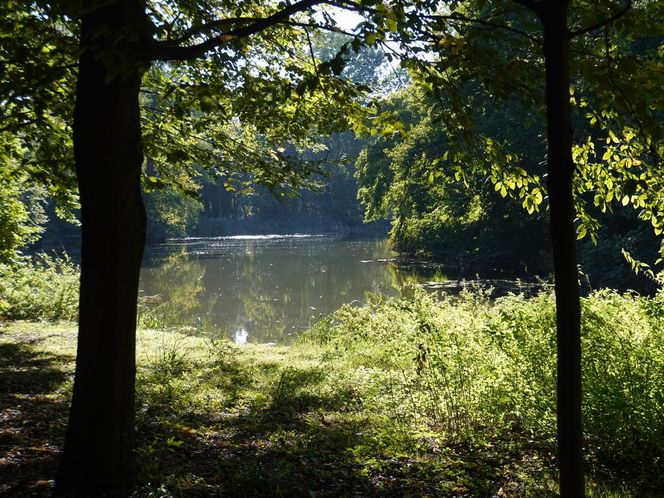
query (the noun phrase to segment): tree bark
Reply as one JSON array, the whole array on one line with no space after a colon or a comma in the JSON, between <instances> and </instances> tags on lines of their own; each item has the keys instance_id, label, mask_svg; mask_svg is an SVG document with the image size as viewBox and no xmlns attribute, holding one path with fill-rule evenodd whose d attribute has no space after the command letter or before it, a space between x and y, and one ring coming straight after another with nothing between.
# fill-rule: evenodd
<instances>
[{"instance_id":1,"label":"tree bark","mask_svg":"<svg viewBox=\"0 0 664 498\"><path fill-rule=\"evenodd\" d=\"M560 492L562 497L584 497L584 483L582 449L582 416L581 407L582 391L581 368L581 318L576 246L576 234L574 224L575 212L572 183L575 168L572 156L573 134L570 105L569 32L567 21L568 1L550 0L543 5L541 14L544 36L544 53L546 73L546 105L548 172L547 184L548 188L555 285L557 332L557 435L560 476Z\"/></svg>"},{"instance_id":2,"label":"tree bark","mask_svg":"<svg viewBox=\"0 0 664 498\"><path fill-rule=\"evenodd\" d=\"M140 186L141 167L143 161L138 97L140 88L142 67L130 57L141 38L141 26L145 26L144 6L140 0L121 0L106 2L87 0L82 21L81 50L74 116L74 150L81 204L82 238L79 328L75 378L72 402L61 467L56 482L56 492L77 495L96 495L104 492L130 489L135 477L134 440L135 337L138 282L145 238L145 213Z\"/></svg>"}]
</instances>

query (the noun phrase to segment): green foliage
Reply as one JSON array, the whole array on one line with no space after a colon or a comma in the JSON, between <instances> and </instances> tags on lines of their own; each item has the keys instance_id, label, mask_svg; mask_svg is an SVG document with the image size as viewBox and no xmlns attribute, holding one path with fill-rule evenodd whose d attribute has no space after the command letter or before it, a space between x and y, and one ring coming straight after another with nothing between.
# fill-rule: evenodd
<instances>
[{"instance_id":1,"label":"green foliage","mask_svg":"<svg viewBox=\"0 0 664 498\"><path fill-rule=\"evenodd\" d=\"M76 205L73 168L72 131L70 123L73 106L76 74L75 55L78 49L77 36L78 25L62 11L61 5L50 5L40 2L18 0L5 2L0 7L0 116L0 167L2 171L2 191L6 188L7 177L13 176L13 180L30 185L22 190L41 186L57 201L61 215Z\"/></svg>"},{"instance_id":2,"label":"green foliage","mask_svg":"<svg viewBox=\"0 0 664 498\"><path fill-rule=\"evenodd\" d=\"M534 213L542 197L536 177L530 178L518 167L491 168L491 184L487 181L484 165L487 160L501 155L497 141L486 140L484 147L472 154L450 151L449 133L439 124L443 118L433 99L412 87L408 92L393 94L387 102L387 109L406 126L403 134L375 137L370 141L356 163L356 175L359 184L358 197L364 206L367 221L385 217L392 220L391 243L401 252L413 253L424 252L445 260L450 266L471 268L475 271L489 271L498 268L519 273L548 270L545 256L547 245L546 228L540 214L530 219L522 214L523 207ZM486 129L500 130L507 121L517 120L515 108L511 106L502 109L500 119L494 113ZM526 144L532 139L530 132L518 134L514 139ZM514 232L522 235L518 239L513 237ZM506 200L508 190L514 194Z\"/></svg>"},{"instance_id":3,"label":"green foliage","mask_svg":"<svg viewBox=\"0 0 664 498\"><path fill-rule=\"evenodd\" d=\"M195 227L197 218L202 209L201 203L196 199L169 189L163 188L146 193L145 199L148 223L148 239L157 240L172 237L183 237Z\"/></svg>"},{"instance_id":4,"label":"green foliage","mask_svg":"<svg viewBox=\"0 0 664 498\"><path fill-rule=\"evenodd\" d=\"M616 451L619 458L629 459L635 452L661 454L664 437L664 389L660 381L664 372L664 342L662 332L663 317L659 300L649 301L605 291L584 302L584 325L586 332L583 343L584 351L584 379L586 384L584 400L584 410L586 430L593 444L597 444L599 452Z\"/></svg>"},{"instance_id":5,"label":"green foliage","mask_svg":"<svg viewBox=\"0 0 664 498\"><path fill-rule=\"evenodd\" d=\"M243 85L232 84L227 68L212 66L209 62L180 64L175 68L157 64L146 77L146 87L154 86L155 92L147 89L142 98L145 110L143 123L148 159L145 170L145 189L155 192L160 188L199 194L205 209L200 232L190 222L188 233L218 235L239 231L228 227L221 217L247 222L247 229L254 232L255 219L266 219L268 232L284 230L282 221L310 217L310 222L290 223L290 231L299 229L317 231L317 225L346 227L361 224L361 213L355 196L356 188L351 164L361 144L350 132L343 132L359 109L354 101L362 96L360 86L386 79L379 76L384 54L376 49L347 54L348 35L329 33L311 33L310 46L296 46L274 54L264 50L271 45L267 40L259 42L260 50L251 50L259 70L254 65L246 69L236 68ZM154 207L152 219L163 218L162 211L172 212L177 209L176 197L169 194L165 202L148 200L148 207ZM345 85L331 68L343 65L342 76L351 81L340 96L337 91ZM292 69L291 80L285 79L280 66ZM205 68L205 76L188 74L200 66ZM156 91L161 85L166 87L164 97ZM163 232L156 221L153 232ZM341 105L335 105L334 99L343 99Z\"/></svg>"},{"instance_id":6,"label":"green foliage","mask_svg":"<svg viewBox=\"0 0 664 498\"><path fill-rule=\"evenodd\" d=\"M502 2L450 2L449 11L420 15L433 6L425 3L418 15L400 12L401 4L389 6L386 11L396 15L398 28L393 37L404 42L402 62L414 82L402 95L391 95L373 121L372 135L376 137L358 162L359 195L369 220L384 217L394 220L391 238L398 250L428 252L458 265L452 254L473 269L496 268L547 271L548 240L542 223L548 198L544 178L545 148L543 137L544 88L541 28L535 15L522 5L506 10ZM616 206L628 206L658 234L661 230L661 184L662 133L661 114L664 104L652 89L662 85L662 10L654 1L635 4L605 28L586 32L582 29L623 9L617 2L573 2L568 20L572 29L581 31L572 38L572 102L576 139L573 153L577 171L574 182L577 213L577 235L602 244L597 250L583 244L592 278L597 284L624 288L630 280L620 259L620 249L654 241L640 230L637 241L629 228L617 233L620 222L607 215ZM483 216L468 224L465 209L479 193ZM376 14L364 30L391 33L385 17ZM515 200L537 220L525 221L510 199ZM611 269L594 264L598 254L609 255ZM524 240L529 247L519 251ZM638 289L649 288L641 282Z\"/></svg>"},{"instance_id":7,"label":"green foliage","mask_svg":"<svg viewBox=\"0 0 664 498\"><path fill-rule=\"evenodd\" d=\"M387 214L404 219L403 212L415 211L423 224L428 224L437 201L423 202L417 194L418 182L438 183L440 176L453 174L458 181L473 185L476 178L489 179L500 197L514 197L531 215L548 201L542 168L546 152L542 138L544 110L544 61L541 51L542 29L535 13L537 2L517 2L506 10L504 2L482 1L448 2L445 9L437 10L439 4L419 3L419 10L411 12L401 3L379 6L362 27L367 45L392 37L402 42L402 64L410 73L413 83L408 93L424 92L428 105L415 122L405 113L389 116L393 103L374 120L373 135L398 132L395 122L408 128L397 141L379 140L377 151L366 156L366 167L358 168L363 184L360 195L370 218ZM630 206L660 234L663 227L660 166L663 152L661 112L664 106L660 93L653 90L662 86L662 6L657 2L622 3L611 0L596 2L572 2L568 21L571 32L572 104L576 137L573 154L577 172L574 182L576 200L578 237L597 240L601 212L610 212L614 205ZM439 136L416 149L418 153L400 161L393 153L404 143L420 140L422 124L432 117L436 127L427 134ZM380 156L385 147L394 174L386 174ZM406 107L418 105L411 97ZM429 237L421 237L420 248Z\"/></svg>"},{"instance_id":8,"label":"green foliage","mask_svg":"<svg viewBox=\"0 0 664 498\"><path fill-rule=\"evenodd\" d=\"M318 136L345 129L351 117L364 109L356 101L364 94L365 88L322 70L324 62L317 58L307 40L306 30L297 26L278 26L263 34L223 45L224 49L196 59L154 64L144 76L142 125L146 156L150 159L152 171L146 171L146 186L169 186L191 192L191 182L205 175L215 180L222 177L227 190L239 191L260 183L280 197L293 195L297 189L305 185L307 177L321 170L319 162L302 156L301 151L317 146ZM241 11L248 17L265 15L268 7L261 2L249 2L239 10L230 5L214 5L219 13L228 10L231 16ZM171 18L174 30L190 31L181 24L189 15L191 22L206 22L196 18L201 12L189 11L182 16L156 10L155 14Z\"/></svg>"},{"instance_id":9,"label":"green foliage","mask_svg":"<svg viewBox=\"0 0 664 498\"><path fill-rule=\"evenodd\" d=\"M12 264L0 264L0 313L5 317L11 319L44 320L76 320L78 313L78 300L79 268L67 256L61 257L54 257L44 254L40 254L29 258L23 258Z\"/></svg>"},{"instance_id":10,"label":"green foliage","mask_svg":"<svg viewBox=\"0 0 664 498\"><path fill-rule=\"evenodd\" d=\"M330 364L367 372L366 392L373 393L367 402L386 417L444 432L451 439L509 438L511 434L536 434L538 438L555 438L555 315L553 295L545 294L529 299L519 296L509 296L492 303L479 291L464 293L458 299L443 298L440 302L419 290L411 300L386 300L375 296L367 308L346 306L319 324L304 337L303 343L318 348ZM656 301L603 290L583 300L584 410L586 436L599 454L642 459L644 454L661 456L664 451L664 386L661 381L664 364L664 343L662 332L662 316Z\"/></svg>"},{"instance_id":11,"label":"green foliage","mask_svg":"<svg viewBox=\"0 0 664 498\"><path fill-rule=\"evenodd\" d=\"M43 207L44 192L42 188L26 186L25 181L25 175L19 175L19 179L14 178L10 175L1 174L0 179L0 262L9 262L15 259L20 249L36 241L43 230L43 225L46 220Z\"/></svg>"},{"instance_id":12,"label":"green foliage","mask_svg":"<svg viewBox=\"0 0 664 498\"><path fill-rule=\"evenodd\" d=\"M169 194L156 194L148 203L152 216L152 235L159 237L182 234L184 225L192 220L193 202L177 200L171 192L178 191L193 195L204 171L214 178L223 176L229 189L239 190L258 182L280 197L291 195L306 183L307 176L320 171L320 163L302 157L299 151L316 145L318 135L345 129L351 116L364 110L357 102L367 88L340 78L335 64L332 72L330 63L319 59L305 40L309 31L296 25L278 25L255 36L222 38L219 48L188 57L153 54L148 58L155 60L143 77L141 92L142 139L147 162L144 172L145 191L167 188ZM21 181L46 187L50 196L58 201L58 213L71 216L71 209L76 207L76 189L73 165L72 121L77 67L80 6L69 2L18 1L5 2L0 9L0 103L0 166L21 171ZM164 51L180 48L189 49L203 38L214 38L219 32L247 24L247 20L265 17L282 7L260 0L238 6L231 2L201 2L194 7L186 2L146 2L148 37ZM106 57L111 77L127 70L124 59L117 52ZM0 252L4 242L12 252L16 242L8 237L23 239L19 231L7 229L0 232ZM18 213L20 206L2 202L6 212ZM298 21L311 21L311 13L301 13ZM233 18L227 24L212 20L218 17ZM137 54L123 54L131 59Z\"/></svg>"},{"instance_id":13,"label":"green foliage","mask_svg":"<svg viewBox=\"0 0 664 498\"><path fill-rule=\"evenodd\" d=\"M492 303L478 290L438 303L425 295L390 302L375 297L368 308L344 307L292 347L261 345L236 346L223 339L207 337L201 330L139 330L137 337L137 440L141 477L134 496L192 496L214 492L258 496L300 496L303 489L340 496L360 494L437 495L501 496L555 496L555 458L553 442L553 298L546 293L530 300L515 295ZM588 479L588 497L657 497L661 488L663 368L661 296L651 300L607 291L584 300L585 394ZM8 406L15 406L15 395L22 393L21 410L35 420L48 416L49 424L39 424L15 440L17 449L29 444L52 444L65 418L77 333L71 325L16 322L3 324L0 345L7 360L0 363ZM9 492L48 476L51 467L30 467L31 473ZM9 468L20 466L31 453L16 451ZM8 427L22 428L24 417L8 418Z\"/></svg>"},{"instance_id":14,"label":"green foliage","mask_svg":"<svg viewBox=\"0 0 664 498\"><path fill-rule=\"evenodd\" d=\"M633 289L645 294L653 294L657 286L651 270L639 272L636 264L645 265L644 261L653 261L657 259L661 241L654 233L649 223L639 220L636 213L630 210L621 210L608 215L599 213L598 218L600 226L596 234L597 242L593 243L589 238L579 241L579 257L582 271L589 277L589 284L594 290L606 287L621 290Z\"/></svg>"},{"instance_id":15,"label":"green foliage","mask_svg":"<svg viewBox=\"0 0 664 498\"><path fill-rule=\"evenodd\" d=\"M574 61L579 77L572 99L572 104L588 137L578 142L574 155L579 174L575 187L579 194L582 225L588 224L586 231L591 235L596 217L589 207L593 207L602 212L611 211L614 206L630 206L637 212L640 218L648 222L657 235L662 234L664 210L661 197L662 185L659 170L664 152L664 129L661 118L664 101L660 92L653 90L663 85L664 54L662 50L663 20L664 13L660 2L637 2L621 17L601 31L596 31L576 40L579 52L585 55Z\"/></svg>"}]
</instances>

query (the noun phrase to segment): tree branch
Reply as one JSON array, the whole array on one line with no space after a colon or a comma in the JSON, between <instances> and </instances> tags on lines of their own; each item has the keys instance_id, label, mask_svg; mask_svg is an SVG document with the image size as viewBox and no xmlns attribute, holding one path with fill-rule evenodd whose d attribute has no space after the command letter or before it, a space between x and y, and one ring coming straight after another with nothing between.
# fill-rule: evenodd
<instances>
[{"instance_id":1,"label":"tree branch","mask_svg":"<svg viewBox=\"0 0 664 498\"><path fill-rule=\"evenodd\" d=\"M359 12L375 14L378 12L377 9L368 6L362 5L360 3L349 0L341 0L337 1L330 1L325 3L343 10L347 10L353 12Z\"/></svg>"},{"instance_id":2,"label":"tree branch","mask_svg":"<svg viewBox=\"0 0 664 498\"><path fill-rule=\"evenodd\" d=\"M632 5L632 0L627 0L626 4L619 10L609 17L597 23L592 25L585 28L581 28L570 33L570 37L574 37L578 36L594 31L611 23L617 20L623 16L631 9Z\"/></svg>"},{"instance_id":3,"label":"tree branch","mask_svg":"<svg viewBox=\"0 0 664 498\"><path fill-rule=\"evenodd\" d=\"M257 20L253 23L224 32L199 44L187 46L173 46L168 42L156 42L148 46L140 55L141 59L150 61L163 60L189 60L201 57L210 51L234 39L245 38L288 20L292 15L309 9L318 4L327 3L326 0L300 0L267 17Z\"/></svg>"},{"instance_id":4,"label":"tree branch","mask_svg":"<svg viewBox=\"0 0 664 498\"><path fill-rule=\"evenodd\" d=\"M284 25L303 28L304 29L314 29L321 30L329 32L337 33L345 35L349 37L354 37L358 36L354 33L343 30L335 26L331 26L323 24L313 23L306 23L288 20L283 22Z\"/></svg>"},{"instance_id":5,"label":"tree branch","mask_svg":"<svg viewBox=\"0 0 664 498\"><path fill-rule=\"evenodd\" d=\"M322 84L319 72L318 64L315 55L313 46L308 29L305 29L305 32L307 40L312 64L314 68L315 73L318 83L322 88Z\"/></svg>"},{"instance_id":6,"label":"tree branch","mask_svg":"<svg viewBox=\"0 0 664 498\"><path fill-rule=\"evenodd\" d=\"M460 14L447 15L449 16L439 15L425 16L428 18L436 20L444 20L452 22L458 22L473 25L484 26L488 30L503 30L514 33L527 39L535 44L541 44L542 42L538 38L533 36L528 33L504 24L499 24L480 18L470 18Z\"/></svg>"},{"instance_id":7,"label":"tree branch","mask_svg":"<svg viewBox=\"0 0 664 498\"><path fill-rule=\"evenodd\" d=\"M515 33L528 39L532 42L537 44L541 44L540 40L527 33L507 25L494 23L487 18L471 18L456 12L448 15L440 14L429 15L417 14L421 19L425 19L451 21L456 21L471 24L483 25L491 29L501 29ZM348 10L355 12L363 12L373 14L378 13L377 9L365 6L352 0L332 0L325 3L341 9ZM517 3L527 7L539 15L542 9L541 3L532 0L513 0ZM427 34L434 38L436 37L420 29L417 31L421 34Z\"/></svg>"},{"instance_id":8,"label":"tree branch","mask_svg":"<svg viewBox=\"0 0 664 498\"><path fill-rule=\"evenodd\" d=\"M259 18L248 18L240 17L238 18L230 18L217 20L198 26L194 26L187 30L177 38L166 40L160 43L167 46L179 46L193 37L204 33L208 33L214 30L232 27L238 24L246 24L259 21Z\"/></svg>"}]
</instances>

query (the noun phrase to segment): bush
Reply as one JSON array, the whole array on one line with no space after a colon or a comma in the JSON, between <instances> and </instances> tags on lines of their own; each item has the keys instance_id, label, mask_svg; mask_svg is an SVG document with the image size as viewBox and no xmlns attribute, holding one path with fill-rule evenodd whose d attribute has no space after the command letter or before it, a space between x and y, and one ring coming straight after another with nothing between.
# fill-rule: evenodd
<instances>
[{"instance_id":1,"label":"bush","mask_svg":"<svg viewBox=\"0 0 664 498\"><path fill-rule=\"evenodd\" d=\"M0 264L0 316L7 319L18 320L76 320L78 316L78 296L80 269L68 256L55 257L44 254L39 254L29 258L23 258L11 264ZM137 306L137 317L140 326L158 329L166 328L176 322L173 309L165 304L159 296L139 296Z\"/></svg>"},{"instance_id":2,"label":"bush","mask_svg":"<svg viewBox=\"0 0 664 498\"><path fill-rule=\"evenodd\" d=\"M494 437L536 436L541 440L553 440L555 436L555 374L556 370L555 301L552 293L543 293L533 298L511 295L491 302L483 291L464 292L457 298L446 297L439 301L422 291L415 291L414 298L387 300L373 296L366 308L345 306L312 329L301 341L301 346L322 348L325 361L344 363L351 369L372 370L370 382L377 393L371 402L388 417L444 431L451 439ZM664 454L664 314L656 300L612 291L602 291L583 299L583 333L584 417L586 437L592 448L606 449L612 454L643 456L646 447L654 462Z\"/></svg>"},{"instance_id":3,"label":"bush","mask_svg":"<svg viewBox=\"0 0 664 498\"><path fill-rule=\"evenodd\" d=\"M79 267L67 256L61 257L52 257L45 254L40 254L29 258L24 258L14 263L0 265L0 314L4 317L10 319L51 320L76 320L78 312Z\"/></svg>"}]
</instances>

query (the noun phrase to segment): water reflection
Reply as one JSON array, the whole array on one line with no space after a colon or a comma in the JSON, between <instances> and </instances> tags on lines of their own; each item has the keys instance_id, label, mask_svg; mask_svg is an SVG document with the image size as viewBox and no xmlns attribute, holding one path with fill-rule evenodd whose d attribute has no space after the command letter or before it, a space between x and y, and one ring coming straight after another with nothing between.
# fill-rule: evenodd
<instances>
[{"instance_id":1,"label":"water reflection","mask_svg":"<svg viewBox=\"0 0 664 498\"><path fill-rule=\"evenodd\" d=\"M202 326L208 329L217 330L239 342L288 342L320 316L334 311L343 304L354 301L363 302L366 291L398 296L403 283L424 281L413 270L400 270L384 261L394 256L384 241L362 241L320 236L241 236L233 237L183 239L151 248L147 256L141 276L141 294L159 306L158 310L168 324Z\"/></svg>"}]
</instances>

